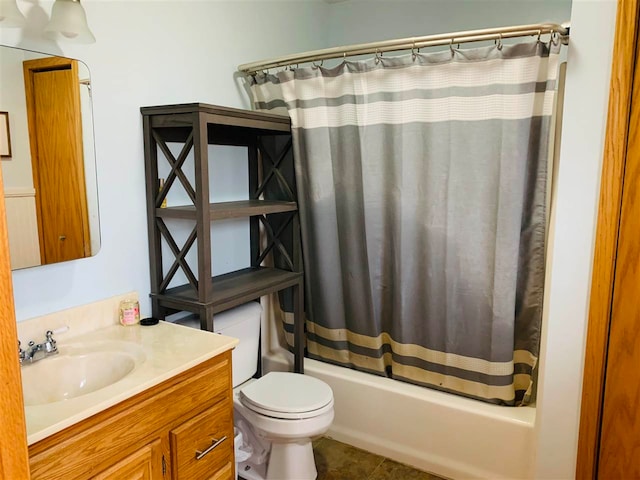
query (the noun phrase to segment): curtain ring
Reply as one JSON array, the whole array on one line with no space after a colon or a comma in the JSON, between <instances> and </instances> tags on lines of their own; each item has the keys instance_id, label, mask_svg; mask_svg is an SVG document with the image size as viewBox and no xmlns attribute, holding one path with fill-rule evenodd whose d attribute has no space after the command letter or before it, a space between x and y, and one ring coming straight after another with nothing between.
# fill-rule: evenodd
<instances>
[{"instance_id":1,"label":"curtain ring","mask_svg":"<svg viewBox=\"0 0 640 480\"><path fill-rule=\"evenodd\" d=\"M381 58L381 54L377 48L376 47L375 56L375 63L376 65L380 62Z\"/></svg>"},{"instance_id":2,"label":"curtain ring","mask_svg":"<svg viewBox=\"0 0 640 480\"><path fill-rule=\"evenodd\" d=\"M453 46L454 40L452 37L450 40L450 45L449 45L452 57L455 55L455 51Z\"/></svg>"},{"instance_id":3,"label":"curtain ring","mask_svg":"<svg viewBox=\"0 0 640 480\"><path fill-rule=\"evenodd\" d=\"M552 30L551 33L551 38L550 40L553 45L556 46L559 44L559 33L556 31Z\"/></svg>"},{"instance_id":4,"label":"curtain ring","mask_svg":"<svg viewBox=\"0 0 640 480\"><path fill-rule=\"evenodd\" d=\"M312 62L313 69L314 68L318 68L323 66L323 60L321 60L319 64L317 64L314 62Z\"/></svg>"},{"instance_id":5,"label":"curtain ring","mask_svg":"<svg viewBox=\"0 0 640 480\"><path fill-rule=\"evenodd\" d=\"M417 56L415 45L415 41L413 41L411 52L412 54L412 60L415 61Z\"/></svg>"},{"instance_id":6,"label":"curtain ring","mask_svg":"<svg viewBox=\"0 0 640 480\"><path fill-rule=\"evenodd\" d=\"M541 40L541 30L538 30L537 39L538 44Z\"/></svg>"},{"instance_id":7,"label":"curtain ring","mask_svg":"<svg viewBox=\"0 0 640 480\"><path fill-rule=\"evenodd\" d=\"M503 45L502 42L502 35L503 34L499 33L499 38L495 41L497 49L500 50L502 50Z\"/></svg>"}]
</instances>

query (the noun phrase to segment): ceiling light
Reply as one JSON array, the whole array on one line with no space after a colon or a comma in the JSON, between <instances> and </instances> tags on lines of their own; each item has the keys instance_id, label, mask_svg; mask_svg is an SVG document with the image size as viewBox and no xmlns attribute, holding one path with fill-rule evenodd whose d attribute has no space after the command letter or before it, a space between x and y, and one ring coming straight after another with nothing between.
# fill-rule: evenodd
<instances>
[{"instance_id":1,"label":"ceiling light","mask_svg":"<svg viewBox=\"0 0 640 480\"><path fill-rule=\"evenodd\" d=\"M53 6L50 20L44 32L53 33L61 39L78 43L93 43L96 41L94 36L88 26L85 12L79 0L56 0Z\"/></svg>"}]
</instances>

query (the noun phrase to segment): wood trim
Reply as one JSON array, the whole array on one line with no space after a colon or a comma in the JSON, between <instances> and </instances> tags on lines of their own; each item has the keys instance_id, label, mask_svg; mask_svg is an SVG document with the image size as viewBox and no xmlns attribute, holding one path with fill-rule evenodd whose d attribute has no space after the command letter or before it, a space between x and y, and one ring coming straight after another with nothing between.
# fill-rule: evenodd
<instances>
[{"instance_id":1,"label":"wood trim","mask_svg":"<svg viewBox=\"0 0 640 480\"><path fill-rule=\"evenodd\" d=\"M36 191L35 199L36 203L36 210L40 252L40 257L43 262L45 258L43 232L40 195L38 194L39 190L39 175L37 157L38 159L37 137L35 123L35 112L33 104L34 93L33 84L32 71L29 67L27 62L34 62L35 60L23 62L23 70L25 89L26 108L32 170L32 175L34 187Z\"/></svg>"},{"instance_id":2,"label":"wood trim","mask_svg":"<svg viewBox=\"0 0 640 480\"><path fill-rule=\"evenodd\" d=\"M2 379L2 394L0 394L0 448L0 478L13 479L30 479L29 470L25 420L20 369L18 361L17 348L17 329L14 306L9 253L8 236L2 182L2 176L0 171L0 332L0 379Z\"/></svg>"},{"instance_id":3,"label":"wood trim","mask_svg":"<svg viewBox=\"0 0 640 480\"><path fill-rule=\"evenodd\" d=\"M617 249L623 182L627 151L627 141L636 55L639 0L619 0L617 14L606 133L593 270L584 372L576 478L581 479L596 478L604 382Z\"/></svg>"},{"instance_id":4,"label":"wood trim","mask_svg":"<svg viewBox=\"0 0 640 480\"><path fill-rule=\"evenodd\" d=\"M600 433L600 441L597 464L598 478L640 478L640 462L638 458L640 419L637 414L637 404L640 397L640 385L634 375L640 362L640 349L636 348L640 340L640 310L637 305L640 294L640 271L637 267L640 256L640 243L637 238L640 226L640 122L640 63L636 62L633 93L629 127L621 213L608 347Z\"/></svg>"}]
</instances>

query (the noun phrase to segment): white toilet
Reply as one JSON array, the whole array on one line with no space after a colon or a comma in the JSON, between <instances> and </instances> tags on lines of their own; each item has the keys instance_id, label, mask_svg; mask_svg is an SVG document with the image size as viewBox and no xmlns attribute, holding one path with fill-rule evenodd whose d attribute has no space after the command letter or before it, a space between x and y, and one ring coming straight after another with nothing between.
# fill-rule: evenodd
<instances>
[{"instance_id":1,"label":"white toilet","mask_svg":"<svg viewBox=\"0 0 640 480\"><path fill-rule=\"evenodd\" d=\"M248 480L314 480L317 476L312 447L312 438L322 435L328 430L334 418L333 401L333 392L327 384L311 376L285 372L271 372L258 379L251 378L257 372L258 360L261 307L256 301L215 315L214 324L216 332L241 339L233 354L234 424L243 434L243 439L249 443L248 449L253 452L248 459L238 465L238 475Z\"/></svg>"}]
</instances>

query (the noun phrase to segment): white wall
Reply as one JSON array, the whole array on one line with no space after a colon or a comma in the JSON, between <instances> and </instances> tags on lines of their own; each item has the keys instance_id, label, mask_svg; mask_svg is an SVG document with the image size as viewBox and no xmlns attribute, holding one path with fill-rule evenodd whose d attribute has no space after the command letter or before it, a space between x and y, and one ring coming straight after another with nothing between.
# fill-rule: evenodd
<instances>
[{"instance_id":1,"label":"white wall","mask_svg":"<svg viewBox=\"0 0 640 480\"><path fill-rule=\"evenodd\" d=\"M574 0L571 15L571 46L568 52L563 126L555 208L554 231L550 247L550 270L548 274L538 397L536 460L534 474L539 479L574 479L575 472L585 341L599 186L603 153L616 3L612 0Z\"/></svg>"},{"instance_id":2,"label":"white wall","mask_svg":"<svg viewBox=\"0 0 640 480\"><path fill-rule=\"evenodd\" d=\"M33 189L33 185L26 105L25 98L25 90L23 78L23 63L25 56L21 50L8 50L2 52L2 67L0 71L0 111L9 111L11 145L13 150L11 159L2 158L1 163L4 184L5 188Z\"/></svg>"},{"instance_id":3,"label":"white wall","mask_svg":"<svg viewBox=\"0 0 640 480\"><path fill-rule=\"evenodd\" d=\"M13 272L17 319L21 320L134 290L140 291L142 314L150 314L149 283L141 119L140 106L190 102L200 102L247 108L248 100L234 74L238 64L302 50L321 48L325 42L324 24L328 5L322 2L228 1L83 1L90 25L97 39L93 45L56 44L41 37L51 3L18 0L18 5L28 18L29 27L23 39L20 30L0 29L0 43L76 58L85 61L91 70L102 241L101 250L96 257Z\"/></svg>"},{"instance_id":4,"label":"white wall","mask_svg":"<svg viewBox=\"0 0 640 480\"><path fill-rule=\"evenodd\" d=\"M465 30L536 23L551 21L557 24L569 19L571 0L392 0L383 1L353 0L333 5L330 11L329 26L329 46L334 46L416 36L421 36Z\"/></svg>"}]
</instances>

